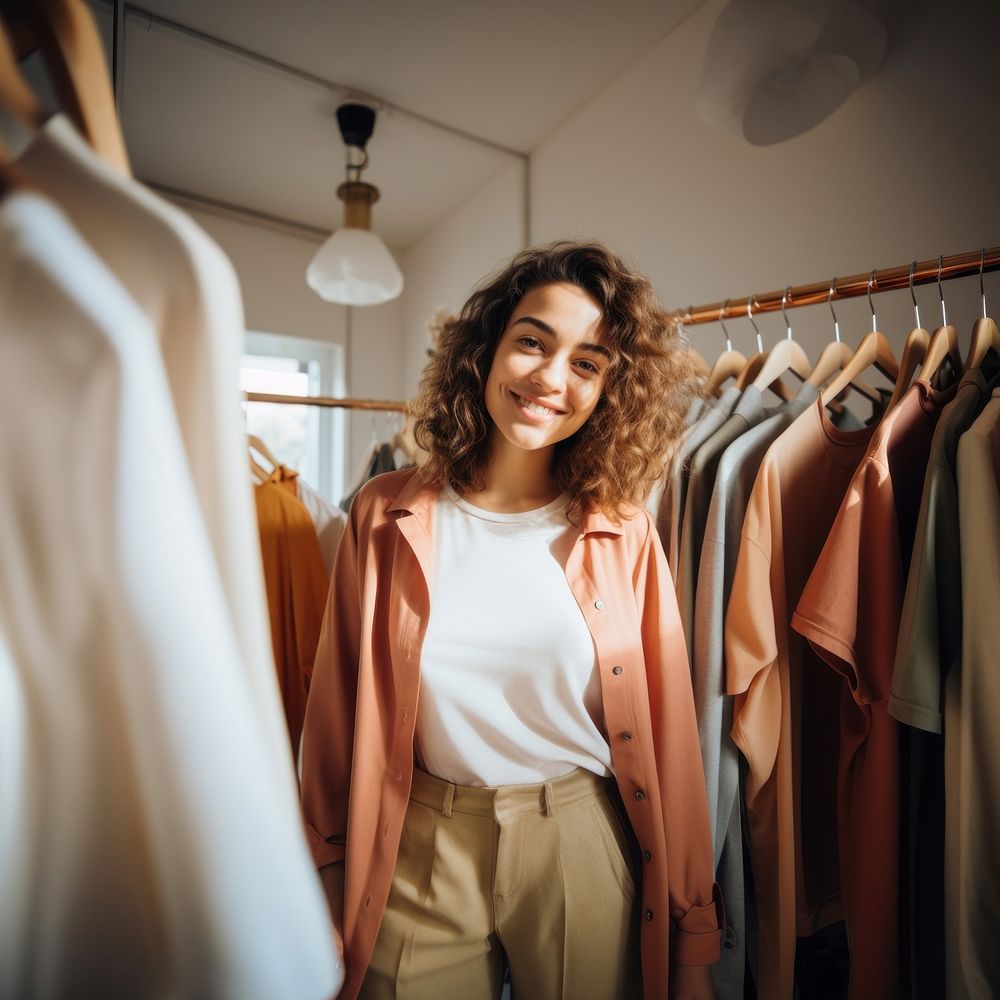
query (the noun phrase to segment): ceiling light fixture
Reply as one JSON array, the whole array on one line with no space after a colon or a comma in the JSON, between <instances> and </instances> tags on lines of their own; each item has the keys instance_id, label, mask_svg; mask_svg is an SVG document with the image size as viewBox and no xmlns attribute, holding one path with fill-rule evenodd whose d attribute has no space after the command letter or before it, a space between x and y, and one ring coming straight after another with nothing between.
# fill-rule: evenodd
<instances>
[{"instance_id":1,"label":"ceiling light fixture","mask_svg":"<svg viewBox=\"0 0 1000 1000\"><path fill-rule=\"evenodd\" d=\"M756 146L778 143L804 133L830 116L881 63L887 47L888 32L885 23L873 8L860 0L731 0L719 14L708 43L697 101L699 115L710 125L736 135Z\"/></svg>"},{"instance_id":2,"label":"ceiling light fixture","mask_svg":"<svg viewBox=\"0 0 1000 1000\"><path fill-rule=\"evenodd\" d=\"M344 203L343 225L330 236L311 260L306 275L307 284L324 300L351 306L363 306L384 303L399 296L403 288L403 276L385 244L371 229L371 206L379 197L378 188L359 179L369 160L366 145L374 129L375 111L366 105L345 104L337 109L337 119L347 152L346 179L335 192Z\"/></svg>"}]
</instances>

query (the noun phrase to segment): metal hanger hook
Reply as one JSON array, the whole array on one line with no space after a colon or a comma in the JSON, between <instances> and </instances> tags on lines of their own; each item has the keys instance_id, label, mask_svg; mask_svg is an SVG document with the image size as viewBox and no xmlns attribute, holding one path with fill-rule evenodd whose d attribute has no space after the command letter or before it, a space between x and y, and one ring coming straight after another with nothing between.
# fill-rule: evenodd
<instances>
[{"instance_id":1,"label":"metal hanger hook","mask_svg":"<svg viewBox=\"0 0 1000 1000\"><path fill-rule=\"evenodd\" d=\"M915 295L914 284L914 276L917 264L915 259L911 264L909 275L909 287L915 315L915 324L917 328L921 328L919 308Z\"/></svg>"},{"instance_id":2,"label":"metal hanger hook","mask_svg":"<svg viewBox=\"0 0 1000 1000\"><path fill-rule=\"evenodd\" d=\"M943 256L939 255L938 261L937 278L937 283L938 287L942 318L942 326L947 326L947 319L946 306L941 283Z\"/></svg>"},{"instance_id":3,"label":"metal hanger hook","mask_svg":"<svg viewBox=\"0 0 1000 1000\"><path fill-rule=\"evenodd\" d=\"M979 278L982 307L982 318L987 319L987 307L984 286L984 270L985 248L981 248L981 253L979 273Z\"/></svg>"},{"instance_id":4,"label":"metal hanger hook","mask_svg":"<svg viewBox=\"0 0 1000 1000\"><path fill-rule=\"evenodd\" d=\"M755 331L758 350L759 353L763 353L764 349L762 336L758 327L753 318L752 306L755 301L755 293L751 293L747 301L747 315Z\"/></svg>"},{"instance_id":5,"label":"metal hanger hook","mask_svg":"<svg viewBox=\"0 0 1000 1000\"><path fill-rule=\"evenodd\" d=\"M782 296L781 305L781 311L786 327L786 339L791 340L793 339L792 329L785 310L786 302L791 302L790 290L791 292L791 286L787 286Z\"/></svg>"},{"instance_id":6,"label":"metal hanger hook","mask_svg":"<svg viewBox=\"0 0 1000 1000\"><path fill-rule=\"evenodd\" d=\"M841 343L841 338L839 324L833 305L833 299L836 289L836 283L837 279L835 275L831 282L828 294L828 303L834 322L835 339L837 343Z\"/></svg>"},{"instance_id":7,"label":"metal hanger hook","mask_svg":"<svg viewBox=\"0 0 1000 1000\"><path fill-rule=\"evenodd\" d=\"M725 338L727 351L732 351L733 349L731 336L725 324L724 319L725 312L728 305L729 299L724 299L720 308L718 320L722 328Z\"/></svg>"},{"instance_id":8,"label":"metal hanger hook","mask_svg":"<svg viewBox=\"0 0 1000 1000\"><path fill-rule=\"evenodd\" d=\"M873 285L876 285L876 277L877 269L873 268L867 286L867 295L872 317L872 332L877 332L877 320L875 310L872 302L871 293Z\"/></svg>"}]
</instances>

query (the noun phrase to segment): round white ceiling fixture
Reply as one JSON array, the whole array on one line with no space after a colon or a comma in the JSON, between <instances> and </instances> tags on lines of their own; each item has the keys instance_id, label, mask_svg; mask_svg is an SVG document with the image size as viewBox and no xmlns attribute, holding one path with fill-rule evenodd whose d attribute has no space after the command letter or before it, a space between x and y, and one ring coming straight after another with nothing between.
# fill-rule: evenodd
<instances>
[{"instance_id":1,"label":"round white ceiling fixture","mask_svg":"<svg viewBox=\"0 0 1000 1000\"><path fill-rule=\"evenodd\" d=\"M871 8L858 0L731 0L720 13L708 43L697 100L698 114L711 126L746 139L752 145L770 145L802 134L832 114L859 84L878 67L885 53L888 35L884 22Z\"/></svg>"}]
</instances>

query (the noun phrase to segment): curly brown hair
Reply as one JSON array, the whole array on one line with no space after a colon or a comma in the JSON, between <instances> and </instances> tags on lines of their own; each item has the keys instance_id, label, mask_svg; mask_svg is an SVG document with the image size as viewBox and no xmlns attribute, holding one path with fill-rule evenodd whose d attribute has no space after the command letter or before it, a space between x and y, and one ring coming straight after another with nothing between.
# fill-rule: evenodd
<instances>
[{"instance_id":1,"label":"curly brown hair","mask_svg":"<svg viewBox=\"0 0 1000 1000\"><path fill-rule=\"evenodd\" d=\"M589 419L574 435L556 445L553 472L559 487L571 497L570 516L598 510L620 517L626 504L643 500L663 474L672 449L684 428L684 414L693 396L703 394L702 380L684 346L676 321L660 306L650 283L602 244L563 241L521 251L504 270L474 291L456 319L444 325L439 346L427 366L412 406L417 443L429 454L422 471L431 482L449 485L460 493L483 490L489 459L492 421L484 401L485 387L497 345L519 300L532 288L565 281L585 290L601 308L607 343L613 353L602 395Z\"/></svg>"}]
</instances>

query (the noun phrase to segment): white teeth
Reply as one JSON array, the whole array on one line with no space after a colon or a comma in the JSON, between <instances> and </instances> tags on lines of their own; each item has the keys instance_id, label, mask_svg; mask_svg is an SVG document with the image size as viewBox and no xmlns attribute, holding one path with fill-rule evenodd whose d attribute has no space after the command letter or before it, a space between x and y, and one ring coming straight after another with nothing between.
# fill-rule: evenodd
<instances>
[{"instance_id":1,"label":"white teeth","mask_svg":"<svg viewBox=\"0 0 1000 1000\"><path fill-rule=\"evenodd\" d=\"M519 394L515 394L516 400L525 408L541 415L556 415L559 411L543 406L527 399Z\"/></svg>"}]
</instances>

